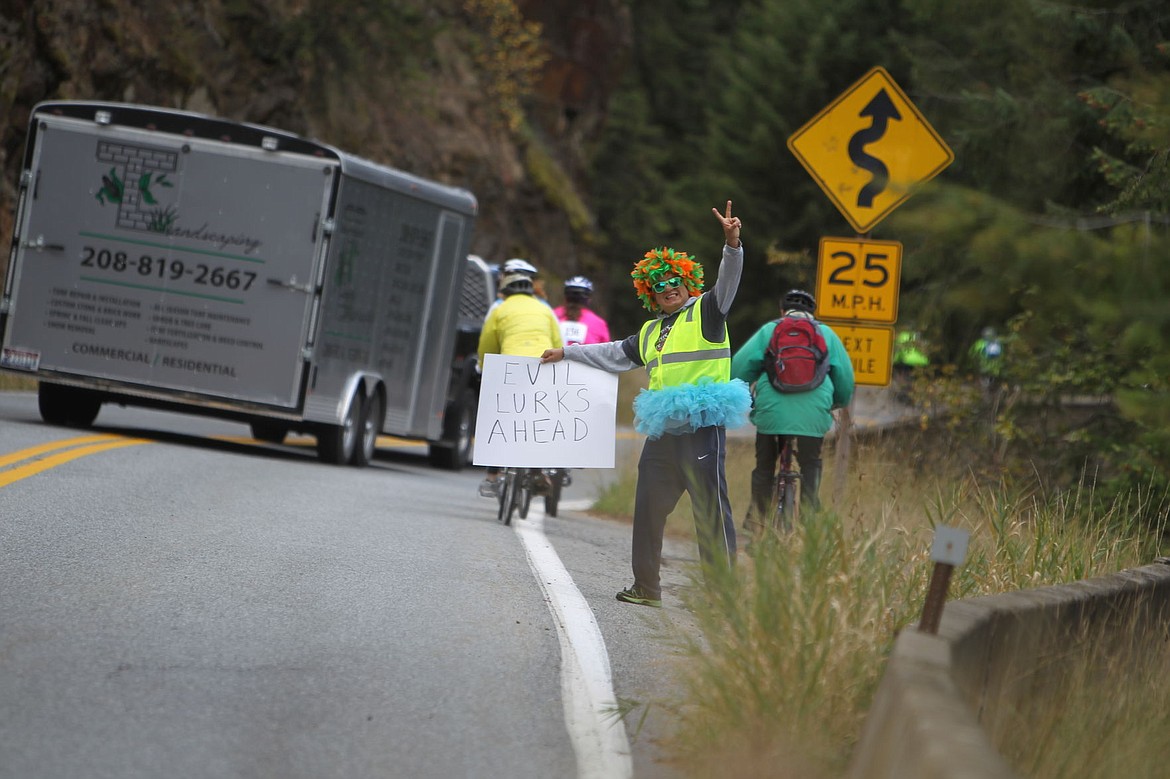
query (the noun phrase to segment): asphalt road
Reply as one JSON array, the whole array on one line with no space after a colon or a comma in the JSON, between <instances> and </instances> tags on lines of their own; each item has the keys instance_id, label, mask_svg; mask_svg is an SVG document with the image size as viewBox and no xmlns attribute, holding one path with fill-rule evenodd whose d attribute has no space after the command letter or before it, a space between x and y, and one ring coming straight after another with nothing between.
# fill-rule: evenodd
<instances>
[{"instance_id":1,"label":"asphalt road","mask_svg":"<svg viewBox=\"0 0 1170 779\"><path fill-rule=\"evenodd\" d=\"M677 776L662 758L661 740L671 729L666 703L676 694L672 640L695 629L679 600L696 550L668 537L664 570L665 609L653 610L617 603L612 595L629 583L629 526L583 515L600 489L632 463L641 442L629 432L619 436L618 469L576 471L557 518L543 517L538 500L530 517L508 529L495 521L494 504L475 495L480 469L454 473L430 469L422 446L389 441L369 469L335 468L318 463L308 437L277 446L252 441L244 425L155 411L105 407L91 432L42 425L32 393L0 393L0 777L224 777ZM860 427L905 413L878 392L861 388L853 416Z\"/></svg>"},{"instance_id":2,"label":"asphalt road","mask_svg":"<svg viewBox=\"0 0 1170 779\"><path fill-rule=\"evenodd\" d=\"M620 604L612 596L628 583L628 527L571 511L589 501L590 478L577 479L558 518L542 518L538 503L519 531L497 523L493 503L476 496L479 469L453 473L431 469L420 447L388 446L367 470L320 465L308 441L277 447L251 442L243 425L137 409L104 407L92 432L43 426L30 393L0 393L0 777L227 777L674 776L660 762L659 736L669 727L657 705L673 685L666 635L690 625L677 602L657 611ZM620 723L626 755L590 745L588 727L579 723L581 687L596 686L597 647L567 646L565 632L581 633L592 620L611 676L597 731ZM668 544L667 587L682 588L691 550ZM533 563L533 542L550 547L562 574ZM627 723L614 715L618 706L631 708Z\"/></svg>"}]
</instances>

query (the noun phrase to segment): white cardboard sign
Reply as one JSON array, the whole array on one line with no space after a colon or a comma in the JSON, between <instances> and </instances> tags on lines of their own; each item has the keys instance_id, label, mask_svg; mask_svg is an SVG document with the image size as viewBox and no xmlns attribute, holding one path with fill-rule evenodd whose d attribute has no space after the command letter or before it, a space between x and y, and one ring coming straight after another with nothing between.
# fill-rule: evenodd
<instances>
[{"instance_id":1,"label":"white cardboard sign","mask_svg":"<svg viewBox=\"0 0 1170 779\"><path fill-rule=\"evenodd\" d=\"M565 360L541 365L539 358L487 354L484 361L476 426L473 463L477 465L524 467L591 468L614 468L616 430L617 376L583 364Z\"/></svg>"}]
</instances>

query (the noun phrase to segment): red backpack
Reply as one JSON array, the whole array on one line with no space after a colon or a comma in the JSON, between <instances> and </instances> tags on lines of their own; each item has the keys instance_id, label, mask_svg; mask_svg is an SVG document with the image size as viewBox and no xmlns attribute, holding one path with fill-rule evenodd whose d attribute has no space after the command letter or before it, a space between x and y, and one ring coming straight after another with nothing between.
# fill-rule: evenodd
<instances>
[{"instance_id":1,"label":"red backpack","mask_svg":"<svg viewBox=\"0 0 1170 779\"><path fill-rule=\"evenodd\" d=\"M802 317L784 316L777 321L764 356L764 369L773 387L781 393L792 393L808 391L821 386L829 370L827 343L819 330L817 320Z\"/></svg>"}]
</instances>

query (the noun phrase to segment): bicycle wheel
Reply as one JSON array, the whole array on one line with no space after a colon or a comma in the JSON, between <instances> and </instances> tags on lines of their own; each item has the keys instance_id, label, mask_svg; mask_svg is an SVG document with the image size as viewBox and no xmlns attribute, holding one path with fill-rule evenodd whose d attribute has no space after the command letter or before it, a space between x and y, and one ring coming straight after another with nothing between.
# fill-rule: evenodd
<instances>
[{"instance_id":1,"label":"bicycle wheel","mask_svg":"<svg viewBox=\"0 0 1170 779\"><path fill-rule=\"evenodd\" d=\"M787 519L786 526L786 531L790 531L793 527L799 523L800 497L800 489L801 483L799 474L790 472L787 476L787 483L785 487L783 513Z\"/></svg>"},{"instance_id":2,"label":"bicycle wheel","mask_svg":"<svg viewBox=\"0 0 1170 779\"><path fill-rule=\"evenodd\" d=\"M508 489L508 498L506 506L504 522L505 525L510 525L519 503L522 486L522 478L514 471L510 475Z\"/></svg>"},{"instance_id":3,"label":"bicycle wheel","mask_svg":"<svg viewBox=\"0 0 1170 779\"><path fill-rule=\"evenodd\" d=\"M786 474L782 471L776 475L774 485L771 505L772 511L770 527L774 532L787 533L791 530L790 519L790 514L788 510L790 490L787 483Z\"/></svg>"},{"instance_id":4,"label":"bicycle wheel","mask_svg":"<svg viewBox=\"0 0 1170 779\"><path fill-rule=\"evenodd\" d=\"M510 518L511 506L513 499L513 486L514 474L506 470L500 476L501 480L499 498L498 521L506 525L510 523Z\"/></svg>"},{"instance_id":5,"label":"bicycle wheel","mask_svg":"<svg viewBox=\"0 0 1170 779\"><path fill-rule=\"evenodd\" d=\"M516 478L516 509L519 514L519 518L524 519L528 518L528 507L532 502L532 471L527 470Z\"/></svg>"},{"instance_id":6,"label":"bicycle wheel","mask_svg":"<svg viewBox=\"0 0 1170 779\"><path fill-rule=\"evenodd\" d=\"M554 470L551 475L552 485L550 491L545 497L545 507L546 515L550 517L556 517L560 499L564 484L564 471L560 470Z\"/></svg>"}]
</instances>

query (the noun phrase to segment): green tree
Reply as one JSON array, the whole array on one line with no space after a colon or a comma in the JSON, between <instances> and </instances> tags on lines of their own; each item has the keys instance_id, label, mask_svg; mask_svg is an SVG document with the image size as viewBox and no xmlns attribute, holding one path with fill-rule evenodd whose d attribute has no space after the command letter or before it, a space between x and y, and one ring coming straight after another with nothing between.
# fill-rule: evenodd
<instances>
[{"instance_id":1,"label":"green tree","mask_svg":"<svg viewBox=\"0 0 1170 779\"><path fill-rule=\"evenodd\" d=\"M1102 477L1132 483L1166 478L1170 433L1166 417L1166 354L1170 336L1163 300L1169 270L1153 260L1166 247L1166 139L1167 74L1161 41L1168 31L1161 5L1153 2L1072 4L1045 2L1003 3L991 8L920 0L906 5L939 25L930 35L902 36L919 90L938 97L927 112L957 152L945 183L915 197L888 224L907 245L902 304L943 342L946 355L957 359L982 324L1011 328L1014 339L1004 364L1011 381L1048 406L1071 394L1102 393L1117 400L1075 427L1024 430L1026 416L1036 417L1036 407L1009 409L998 422L1033 453L1047 452L1063 465L1065 481L1088 462Z\"/></svg>"}]
</instances>

